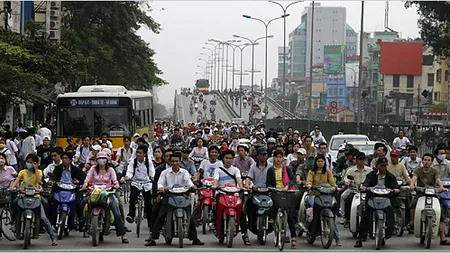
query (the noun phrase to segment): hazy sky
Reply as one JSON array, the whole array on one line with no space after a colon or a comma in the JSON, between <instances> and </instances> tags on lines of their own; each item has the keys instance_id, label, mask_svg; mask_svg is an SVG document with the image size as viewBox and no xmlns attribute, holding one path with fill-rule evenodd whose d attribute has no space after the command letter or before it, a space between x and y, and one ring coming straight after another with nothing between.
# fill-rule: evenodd
<instances>
[{"instance_id":1,"label":"hazy sky","mask_svg":"<svg viewBox=\"0 0 450 253\"><path fill-rule=\"evenodd\" d=\"M197 65L204 65L204 61L199 61L200 53L210 53L202 48L207 40L212 38L224 41L225 40L233 39L233 33L253 39L265 36L265 29L262 23L257 21L243 18L244 13L264 20L268 20L283 15L280 7L267 1L151 1L152 10L151 14L155 20L161 24L162 30L159 34L153 34L147 29L142 29L138 32L150 45L156 52L155 59L159 67L165 73L161 76L170 84L158 90L159 102L169 106L173 105L173 96L175 89L193 86L196 79L201 77L194 72L203 72ZM417 19L416 8L405 9L402 1L390 1L389 27L400 32L403 38L420 36L417 26ZM268 84L277 74L277 47L283 45L283 21L281 19L271 23L269 27L269 34L273 34L275 38L269 39L268 48ZM364 32L384 31L384 19L385 1L365 1L365 9ZM361 1L320 1L322 6L341 6L347 8L347 22L353 29L359 33L360 25ZM290 15L287 19L287 35L301 23L301 14L305 6L309 5L312 1L308 1L291 6L288 11ZM255 48L255 69L264 70L264 44L263 42ZM251 69L251 51L249 46L244 52L244 69ZM260 79L264 79L264 73L255 73L255 83L259 83ZM279 1L284 6L288 5L291 1ZM249 76L244 76L244 83L248 83ZM236 52L236 56L239 60L240 55ZM229 58L231 66L231 51ZM235 66L239 66L238 60ZM239 82L237 76L235 82Z\"/></svg>"}]
</instances>

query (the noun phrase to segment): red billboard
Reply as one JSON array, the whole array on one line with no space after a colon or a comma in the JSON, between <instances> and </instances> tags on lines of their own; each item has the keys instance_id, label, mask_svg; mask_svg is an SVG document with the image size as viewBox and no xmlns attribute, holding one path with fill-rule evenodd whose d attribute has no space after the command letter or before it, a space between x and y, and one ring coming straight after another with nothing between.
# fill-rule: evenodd
<instances>
[{"instance_id":1,"label":"red billboard","mask_svg":"<svg viewBox=\"0 0 450 253\"><path fill-rule=\"evenodd\" d=\"M381 74L394 75L422 75L422 52L423 42L381 42L381 55L380 70Z\"/></svg>"}]
</instances>

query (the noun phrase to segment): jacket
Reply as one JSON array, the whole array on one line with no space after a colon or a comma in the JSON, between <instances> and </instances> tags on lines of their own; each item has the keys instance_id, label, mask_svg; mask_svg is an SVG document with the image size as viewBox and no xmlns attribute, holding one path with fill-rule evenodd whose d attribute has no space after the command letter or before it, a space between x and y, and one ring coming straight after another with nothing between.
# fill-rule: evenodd
<instances>
[{"instance_id":1,"label":"jacket","mask_svg":"<svg viewBox=\"0 0 450 253\"><path fill-rule=\"evenodd\" d=\"M287 166L283 165L283 171L282 175L283 179L284 179L283 174L284 176L286 172L287 173L288 179L290 181L284 180L283 180L283 184L284 186L288 185L290 187L295 186L296 184L295 176L290 169L287 168ZM274 166L272 166L268 169L267 173L267 177L266 184L267 187L271 187L276 188L276 175Z\"/></svg>"},{"instance_id":2,"label":"jacket","mask_svg":"<svg viewBox=\"0 0 450 253\"><path fill-rule=\"evenodd\" d=\"M385 183L385 187L391 189L398 189L399 187L396 177L393 174L386 170ZM363 184L364 186L369 187L373 187L377 185L378 177L377 172L378 174L378 170L376 169L373 170L373 171L368 174L367 173L366 179Z\"/></svg>"},{"instance_id":3,"label":"jacket","mask_svg":"<svg viewBox=\"0 0 450 253\"><path fill-rule=\"evenodd\" d=\"M82 172L82 170L76 166L75 166L72 164L70 164L70 167L72 180L77 179L79 182L80 180L80 185L83 184L85 177L86 176L84 172ZM62 177L63 167L63 165L61 164L56 166L53 172L52 179L53 182L60 182ZM52 191L53 193L56 189L56 184L54 184L52 188Z\"/></svg>"},{"instance_id":4,"label":"jacket","mask_svg":"<svg viewBox=\"0 0 450 253\"><path fill-rule=\"evenodd\" d=\"M155 169L155 173L153 182L158 182L159 179L161 174L166 168L166 163L162 163L162 164L156 167ZM158 188L157 183L153 183L152 186L152 191L153 193L157 193L158 192Z\"/></svg>"}]
</instances>

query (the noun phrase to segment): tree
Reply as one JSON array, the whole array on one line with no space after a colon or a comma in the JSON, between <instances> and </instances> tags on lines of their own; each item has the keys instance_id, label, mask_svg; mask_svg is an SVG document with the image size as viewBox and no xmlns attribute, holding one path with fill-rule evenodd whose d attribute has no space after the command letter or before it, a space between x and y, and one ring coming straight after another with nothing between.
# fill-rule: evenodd
<instances>
[{"instance_id":1,"label":"tree","mask_svg":"<svg viewBox=\"0 0 450 253\"><path fill-rule=\"evenodd\" d=\"M417 5L419 17L418 23L422 40L428 45L432 47L435 55L446 57L450 57L450 3L447 1L407 1L404 7L409 8Z\"/></svg>"},{"instance_id":2,"label":"tree","mask_svg":"<svg viewBox=\"0 0 450 253\"><path fill-rule=\"evenodd\" d=\"M167 108L162 104L157 103L153 105L154 109L154 111L153 109L155 115L153 116L156 118L163 118L167 116L168 114Z\"/></svg>"},{"instance_id":3,"label":"tree","mask_svg":"<svg viewBox=\"0 0 450 253\"><path fill-rule=\"evenodd\" d=\"M36 99L51 98L54 90L53 85L58 82L67 82L80 74L74 67L78 60L78 56L63 48L60 45L51 43L40 38L33 38L15 33L0 28L0 122L3 122L7 110L12 103L19 103L25 100L32 101Z\"/></svg>"},{"instance_id":4,"label":"tree","mask_svg":"<svg viewBox=\"0 0 450 253\"><path fill-rule=\"evenodd\" d=\"M87 73L86 77L71 83L69 89L74 90L83 84L89 83L108 84L120 84L130 89L148 89L155 85L166 84L158 75L162 74L153 59L154 51L135 33L141 26L145 26L155 33L159 33L160 27L146 12L152 10L147 4L138 2L71 2L65 1L61 3L66 14L63 19L62 43L71 50L84 55L83 65Z\"/></svg>"}]
</instances>

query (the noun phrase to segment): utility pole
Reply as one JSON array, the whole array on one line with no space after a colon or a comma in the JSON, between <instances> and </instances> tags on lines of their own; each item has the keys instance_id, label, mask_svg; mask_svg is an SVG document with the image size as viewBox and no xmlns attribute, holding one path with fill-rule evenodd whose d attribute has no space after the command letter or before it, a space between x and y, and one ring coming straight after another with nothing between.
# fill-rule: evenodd
<instances>
[{"instance_id":1,"label":"utility pole","mask_svg":"<svg viewBox=\"0 0 450 253\"><path fill-rule=\"evenodd\" d=\"M312 1L312 5L311 24L311 29L310 34L311 32L310 45L310 69L309 78L308 97L307 101L308 105L308 130L309 132L311 128L312 108L312 90L313 70L313 61L314 41L314 19L315 5L315 1ZM283 108L284 106L284 101L283 103Z\"/></svg>"},{"instance_id":2,"label":"utility pole","mask_svg":"<svg viewBox=\"0 0 450 253\"><path fill-rule=\"evenodd\" d=\"M220 43L222 44L222 70L221 87L221 91L224 91L224 78L225 70L224 72L225 68L224 70L225 64L224 66L225 62L225 45L224 43Z\"/></svg>"},{"instance_id":3,"label":"utility pole","mask_svg":"<svg viewBox=\"0 0 450 253\"><path fill-rule=\"evenodd\" d=\"M361 114L361 94L363 87L363 45L364 17L364 1L362 1L361 4L361 21L360 38L360 42L359 63L359 76L358 85L357 104L358 111L357 114L357 134L360 134Z\"/></svg>"},{"instance_id":4,"label":"utility pole","mask_svg":"<svg viewBox=\"0 0 450 253\"><path fill-rule=\"evenodd\" d=\"M421 96L420 92L421 88L421 84L419 82L418 89L418 111L417 124L421 123L421 100L420 96Z\"/></svg>"}]
</instances>

